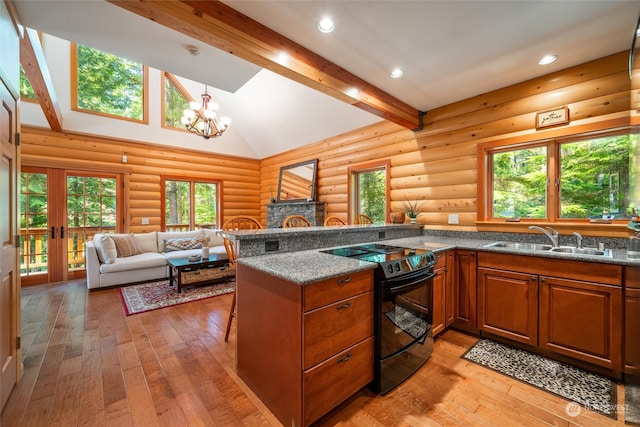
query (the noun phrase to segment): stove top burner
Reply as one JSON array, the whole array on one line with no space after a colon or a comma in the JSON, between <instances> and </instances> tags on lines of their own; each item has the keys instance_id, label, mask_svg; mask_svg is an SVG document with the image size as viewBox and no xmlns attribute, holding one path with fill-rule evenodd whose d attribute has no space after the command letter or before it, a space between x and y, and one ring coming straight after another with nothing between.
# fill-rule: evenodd
<instances>
[{"instance_id":1,"label":"stove top burner","mask_svg":"<svg viewBox=\"0 0 640 427\"><path fill-rule=\"evenodd\" d=\"M322 251L323 252L339 256L354 258L370 262L378 263L386 278L402 275L412 271L428 269L432 268L436 261L435 256L432 251L425 249L414 249L375 243L344 247Z\"/></svg>"}]
</instances>

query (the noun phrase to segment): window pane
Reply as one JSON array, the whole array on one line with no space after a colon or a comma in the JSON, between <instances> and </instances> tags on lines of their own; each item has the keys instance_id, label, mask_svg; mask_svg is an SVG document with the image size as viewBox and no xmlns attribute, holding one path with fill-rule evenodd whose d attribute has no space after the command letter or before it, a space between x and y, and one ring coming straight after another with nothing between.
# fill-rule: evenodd
<instances>
[{"instance_id":1,"label":"window pane","mask_svg":"<svg viewBox=\"0 0 640 427\"><path fill-rule=\"evenodd\" d=\"M173 83L170 79L165 76L164 81L165 96L164 105L164 125L168 127L180 128L184 129L184 125L182 125L181 120L184 110L189 108L189 102Z\"/></svg>"},{"instance_id":2,"label":"window pane","mask_svg":"<svg viewBox=\"0 0 640 427\"><path fill-rule=\"evenodd\" d=\"M195 224L196 228L211 227L215 227L216 223L216 214L217 210L216 201L217 200L216 191L217 186L213 183L201 183L195 182Z\"/></svg>"},{"instance_id":3,"label":"window pane","mask_svg":"<svg viewBox=\"0 0 640 427\"><path fill-rule=\"evenodd\" d=\"M165 224L168 226L184 226L189 227L190 219L190 183L185 181L165 180Z\"/></svg>"},{"instance_id":4,"label":"window pane","mask_svg":"<svg viewBox=\"0 0 640 427\"><path fill-rule=\"evenodd\" d=\"M358 199L356 205L359 211L355 214L363 213L371 217L374 223L385 223L386 219L386 170L377 170L357 173L357 185L358 191L356 195Z\"/></svg>"},{"instance_id":5,"label":"window pane","mask_svg":"<svg viewBox=\"0 0 640 427\"><path fill-rule=\"evenodd\" d=\"M125 59L84 46L78 44L77 49L78 62L77 67L77 96L78 108L139 120L143 120L143 104L144 70L142 65Z\"/></svg>"},{"instance_id":6,"label":"window pane","mask_svg":"<svg viewBox=\"0 0 640 427\"><path fill-rule=\"evenodd\" d=\"M33 100L37 99L35 93L21 65L20 67L20 97Z\"/></svg>"},{"instance_id":7,"label":"window pane","mask_svg":"<svg viewBox=\"0 0 640 427\"><path fill-rule=\"evenodd\" d=\"M36 173L21 173L20 218L20 271L22 276L47 272L47 262L48 252L47 241L48 237L47 230L48 223L47 208L48 203L47 194L47 175Z\"/></svg>"},{"instance_id":8,"label":"window pane","mask_svg":"<svg viewBox=\"0 0 640 427\"><path fill-rule=\"evenodd\" d=\"M492 211L492 218L545 218L547 194L546 188L547 178L547 147L536 147L493 154L492 159L493 206Z\"/></svg>"},{"instance_id":9,"label":"window pane","mask_svg":"<svg viewBox=\"0 0 640 427\"><path fill-rule=\"evenodd\" d=\"M630 205L630 177L635 176L637 171L632 170L632 160L634 156L634 148L630 134L614 136L562 144L560 148L561 218L601 218L606 215L615 218L623 218L628 216Z\"/></svg>"}]
</instances>

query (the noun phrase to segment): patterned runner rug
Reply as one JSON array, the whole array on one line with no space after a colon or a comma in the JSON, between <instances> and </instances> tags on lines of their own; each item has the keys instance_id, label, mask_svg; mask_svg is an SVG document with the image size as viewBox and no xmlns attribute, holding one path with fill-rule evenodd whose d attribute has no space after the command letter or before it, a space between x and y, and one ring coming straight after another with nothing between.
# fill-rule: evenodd
<instances>
[{"instance_id":1,"label":"patterned runner rug","mask_svg":"<svg viewBox=\"0 0 640 427\"><path fill-rule=\"evenodd\" d=\"M120 288L121 298L127 315L135 314L179 304L185 303L233 292L235 288L235 277L230 277L229 279L208 285L182 288L182 292L178 294L175 286L169 286L169 280L163 280L124 287Z\"/></svg>"},{"instance_id":2,"label":"patterned runner rug","mask_svg":"<svg viewBox=\"0 0 640 427\"><path fill-rule=\"evenodd\" d=\"M567 411L580 409L569 405L578 404L582 408L603 414L617 420L617 395L615 382L605 377L579 369L569 365L486 339L481 339L462 356L463 358L564 398L568 399Z\"/></svg>"}]
</instances>

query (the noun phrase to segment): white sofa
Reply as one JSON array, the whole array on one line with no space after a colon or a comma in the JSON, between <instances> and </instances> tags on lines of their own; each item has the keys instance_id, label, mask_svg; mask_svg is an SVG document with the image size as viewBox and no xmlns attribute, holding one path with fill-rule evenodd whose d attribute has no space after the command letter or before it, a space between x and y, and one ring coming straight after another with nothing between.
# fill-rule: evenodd
<instances>
[{"instance_id":1,"label":"white sofa","mask_svg":"<svg viewBox=\"0 0 640 427\"><path fill-rule=\"evenodd\" d=\"M85 246L85 260L87 280L87 287L91 289L108 287L169 277L169 272L167 260L174 258L185 258L195 254L202 255L202 249L195 243L196 249L175 250L167 251L166 242L171 241L170 246L175 247L176 238L183 241L196 239L200 245L208 241L209 253L227 256L222 237L217 234L218 230L203 229L194 231L178 232L162 232L138 233L130 234L133 238L137 254L122 257L113 253L112 256L105 255L105 240L103 236L115 237L124 235L96 234L92 241L88 241Z\"/></svg>"}]
</instances>

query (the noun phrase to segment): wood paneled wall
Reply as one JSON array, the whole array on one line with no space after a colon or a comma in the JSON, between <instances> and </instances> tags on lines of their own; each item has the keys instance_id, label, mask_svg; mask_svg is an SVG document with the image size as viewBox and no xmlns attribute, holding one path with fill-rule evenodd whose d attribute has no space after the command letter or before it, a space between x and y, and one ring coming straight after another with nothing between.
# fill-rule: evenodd
<instances>
[{"instance_id":1,"label":"wood paneled wall","mask_svg":"<svg viewBox=\"0 0 640 427\"><path fill-rule=\"evenodd\" d=\"M628 73L628 52L621 53L429 111L425 118L424 129L414 133L389 123L383 122L291 151L267 158L262 161L262 174L261 205L269 202L269 188L277 188L279 167L314 158L318 158L318 200L327 202L327 213L346 219L348 210L347 185L347 168L356 164L389 159L391 163L390 182L391 209L400 209L403 200L430 200L422 207L418 222L437 228L476 230L477 206L477 147L479 143L499 140L525 142L621 126L630 124L631 86ZM569 125L540 130L535 129L536 113L565 105L569 107L571 121ZM459 226L448 225L448 213L458 213ZM264 219L266 209L261 212Z\"/></svg>"},{"instance_id":2,"label":"wood paneled wall","mask_svg":"<svg viewBox=\"0 0 640 427\"><path fill-rule=\"evenodd\" d=\"M58 133L31 127L22 126L22 165L70 169L84 171L103 171L123 173L125 184L125 232L146 232L161 229L161 175L198 178L217 179L223 182L223 199L221 209L223 219L235 215L260 216L260 161L226 156L154 145L69 133ZM141 225L142 217L149 218L149 225ZM127 155L127 163L122 163L122 155Z\"/></svg>"},{"instance_id":3,"label":"wood paneled wall","mask_svg":"<svg viewBox=\"0 0 640 427\"><path fill-rule=\"evenodd\" d=\"M132 232L159 230L161 222L160 174L213 178L223 180L223 217L240 214L256 216L266 225L266 207L272 194L276 196L280 166L318 158L318 200L326 202L328 214L337 215L346 220L348 215L347 170L350 166L384 160L390 160L391 209L400 209L404 200L428 200L418 221L432 228L476 230L478 193L477 172L477 147L479 143L494 141L525 142L627 125L632 122L631 85L628 74L628 52L621 53L429 111L425 118L424 130L413 132L388 122L382 122L258 161L91 136L67 133L58 133L22 126L23 164L27 165L124 172L127 190L126 203L127 229ZM535 113L564 105L570 108L571 124L542 130L535 130ZM448 225L448 213L459 214L459 226ZM142 217L151 218L148 226L140 223ZM129 161L123 165L121 155L127 155Z\"/></svg>"}]
</instances>

